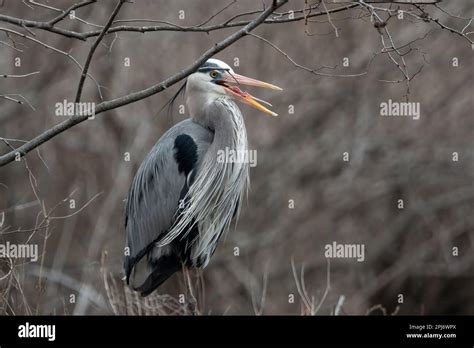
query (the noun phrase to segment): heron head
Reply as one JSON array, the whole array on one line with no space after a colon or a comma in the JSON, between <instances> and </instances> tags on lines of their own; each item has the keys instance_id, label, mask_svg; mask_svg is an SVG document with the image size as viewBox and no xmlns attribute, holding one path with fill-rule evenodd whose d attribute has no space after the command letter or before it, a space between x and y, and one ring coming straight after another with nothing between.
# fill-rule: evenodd
<instances>
[{"instance_id":1,"label":"heron head","mask_svg":"<svg viewBox=\"0 0 474 348\"><path fill-rule=\"evenodd\" d=\"M240 89L240 86L245 85L253 86L278 90L282 90L281 88L271 84L247 77L235 73L231 67L225 63L219 60L211 58L204 63L195 73L189 76L187 83L190 88L199 90L209 96L213 96L218 97L227 96L231 98L248 104L264 112L273 116L277 116L276 113L266 108L263 104L271 107L271 104L255 97L247 92Z\"/></svg>"}]
</instances>

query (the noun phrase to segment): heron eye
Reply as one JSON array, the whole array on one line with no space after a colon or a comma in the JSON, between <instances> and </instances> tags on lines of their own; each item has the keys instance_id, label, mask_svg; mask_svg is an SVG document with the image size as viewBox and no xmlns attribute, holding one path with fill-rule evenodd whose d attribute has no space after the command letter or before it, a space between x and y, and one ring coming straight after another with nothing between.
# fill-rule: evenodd
<instances>
[{"instance_id":1,"label":"heron eye","mask_svg":"<svg viewBox=\"0 0 474 348\"><path fill-rule=\"evenodd\" d=\"M216 78L218 74L218 72L216 71L211 71L210 74L211 79L212 78Z\"/></svg>"}]
</instances>

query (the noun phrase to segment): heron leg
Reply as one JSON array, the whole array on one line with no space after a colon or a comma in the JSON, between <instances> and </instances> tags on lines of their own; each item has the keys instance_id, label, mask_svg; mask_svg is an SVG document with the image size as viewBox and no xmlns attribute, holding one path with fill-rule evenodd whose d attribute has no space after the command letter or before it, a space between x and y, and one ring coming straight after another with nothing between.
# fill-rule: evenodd
<instances>
[{"instance_id":1,"label":"heron leg","mask_svg":"<svg viewBox=\"0 0 474 348\"><path fill-rule=\"evenodd\" d=\"M193 315L199 315L201 314L199 310L197 300L194 294L192 280L191 282L190 271L188 267L186 267L183 263L182 267L184 278L185 286L187 290L189 299L187 302L189 311Z\"/></svg>"}]
</instances>

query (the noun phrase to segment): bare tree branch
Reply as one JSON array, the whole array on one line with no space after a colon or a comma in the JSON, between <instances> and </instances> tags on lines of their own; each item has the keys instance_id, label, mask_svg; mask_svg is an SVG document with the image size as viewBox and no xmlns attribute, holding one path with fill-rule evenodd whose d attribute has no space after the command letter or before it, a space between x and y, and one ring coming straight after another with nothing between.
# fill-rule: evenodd
<instances>
[{"instance_id":1,"label":"bare tree branch","mask_svg":"<svg viewBox=\"0 0 474 348\"><path fill-rule=\"evenodd\" d=\"M76 102L80 100L85 78L93 53L104 36L108 33L123 31L136 31L140 32L157 31L179 31L208 32L220 29L240 26L244 27L211 48L192 64L177 74L173 75L159 83L140 91L136 92L98 104L95 109L96 115L140 100L161 92L186 77L193 72L206 60L227 47L242 37L248 35L252 29L261 24L274 24L292 22L318 16L327 16L330 20L330 14L358 7L368 11L373 21L375 17L374 27L376 23L387 23L379 16L378 11L385 11L391 17L400 11L420 20L435 22L443 28L454 32L472 42L465 32L471 21L464 28L461 32L446 26L428 15L420 6L414 5L423 15L417 15L412 10L406 11L385 7L377 7L362 0L344 6L328 9L324 2L324 11L310 13L321 4L306 6L304 10L298 10L293 12L303 13L299 16L290 16L290 11L278 14L272 18L271 15L288 0L284 1L274 1L271 6L251 21L245 21L231 22L237 15L222 24L204 27L203 25L230 6L232 2L198 26L183 27L170 23L164 25L147 27L125 26L111 26L115 23L122 22L127 20L116 21L111 17L106 25L98 31L71 34L70 32L65 36L80 38L85 40L89 37L98 36L89 54L86 64L82 69L83 73L80 80L76 96ZM18 148L17 151L12 151L0 157L0 167L14 160L16 152L23 156L30 151L60 133L86 120L89 116L77 115L54 126ZM410 77L405 61L404 55L395 44L393 39L385 24L376 29L380 32L383 47L380 53L386 54L403 74L404 79L384 82L406 82L408 96L410 81L421 71L421 67ZM61 11L61 15L48 22L25 21L6 16L0 16L0 21L4 21L24 27L34 27L51 31L52 23L56 23L69 9L90 5L94 1L86 1L76 4L64 11L52 8L56 11ZM336 77L349 77L363 75L367 72L351 75L340 75L326 74L298 64L287 54L271 42L255 34L250 34L256 38L265 42L282 54L295 66L317 75ZM59 50L34 38L7 28L0 28L3 32L14 34L33 41L73 59L68 53ZM385 36L389 40L390 46L385 43ZM39 2L33 4L40 6ZM381 34L383 29L385 35ZM395 57L399 58L399 63Z\"/></svg>"},{"instance_id":2,"label":"bare tree branch","mask_svg":"<svg viewBox=\"0 0 474 348\"><path fill-rule=\"evenodd\" d=\"M277 9L284 5L288 0L276 1L257 17L244 27L226 38L209 49L203 54L193 63L185 69L161 82L138 92L131 93L122 97L100 103L95 109L95 115L138 101L160 92L180 81L192 73L208 59L217 53L223 50L241 38L247 35L260 24ZM74 116L54 126L21 146L14 151L12 151L0 157L0 167L13 161L17 153L23 156L40 145L66 130L88 119L88 116Z\"/></svg>"},{"instance_id":3,"label":"bare tree branch","mask_svg":"<svg viewBox=\"0 0 474 348\"><path fill-rule=\"evenodd\" d=\"M70 30L59 28L48 22L41 22L37 21L25 20L13 17L0 14L0 21L19 26L25 28L25 27L30 28L30 27L45 30L57 34L67 37L73 38L81 40L86 41L85 37L79 33Z\"/></svg>"},{"instance_id":4,"label":"bare tree branch","mask_svg":"<svg viewBox=\"0 0 474 348\"><path fill-rule=\"evenodd\" d=\"M6 28L0 27L0 31L2 31L8 34L13 34L34 42L42 46L55 52L65 56L75 63L74 64L82 71L83 70L83 66L79 63L77 59L73 57L70 53L63 51L57 48L47 44L33 37L24 34L17 31ZM102 96L100 91L100 87L98 83L94 77L88 73L87 72L87 76L88 76L93 80L97 87L100 95Z\"/></svg>"},{"instance_id":5,"label":"bare tree branch","mask_svg":"<svg viewBox=\"0 0 474 348\"><path fill-rule=\"evenodd\" d=\"M108 29L107 33L124 32L137 32L141 33L163 31L190 32L196 32L209 33L213 31L235 27L242 27L250 24L253 21L247 20L234 22L230 22L238 17L263 12L261 11L252 11L234 16L228 20L221 24L206 26L201 26L197 25L193 26L185 27L159 20L123 20L115 21L114 23L130 21L136 21L156 22L166 24L159 26L129 26L125 25L112 27ZM85 41L89 38L100 35L102 30L97 30L80 33L75 31L59 28L54 26L51 21L45 22L26 20L4 15L0 15L0 21L6 22L12 24L23 27L30 27L48 31L60 35ZM348 5L339 7L326 11L315 12L308 15L302 15L291 18L290 17L279 19L266 19L263 24L277 24L295 22L314 17L323 16L333 13L345 11L359 6L359 4L350 4Z\"/></svg>"},{"instance_id":6,"label":"bare tree branch","mask_svg":"<svg viewBox=\"0 0 474 348\"><path fill-rule=\"evenodd\" d=\"M87 6L97 1L95 0L89 0L79 3L75 4L71 6L67 9L63 11L63 13L50 21L48 22L52 25L54 25L62 20L72 11L74 11L82 7Z\"/></svg>"},{"instance_id":7,"label":"bare tree branch","mask_svg":"<svg viewBox=\"0 0 474 348\"><path fill-rule=\"evenodd\" d=\"M91 61L96 49L108 30L112 24L114 19L117 15L119 11L125 0L119 0L119 1L115 8L101 33L97 38L90 50L83 68L80 80L78 86L75 99L76 103L80 101L84 84Z\"/></svg>"}]
</instances>

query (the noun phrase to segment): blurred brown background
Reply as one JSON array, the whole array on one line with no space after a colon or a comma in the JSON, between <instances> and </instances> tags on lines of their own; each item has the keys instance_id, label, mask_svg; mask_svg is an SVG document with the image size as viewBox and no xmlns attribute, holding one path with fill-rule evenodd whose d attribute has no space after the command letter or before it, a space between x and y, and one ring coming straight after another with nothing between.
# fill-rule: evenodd
<instances>
[{"instance_id":1,"label":"blurred brown background","mask_svg":"<svg viewBox=\"0 0 474 348\"><path fill-rule=\"evenodd\" d=\"M303 310L291 264L293 258L298 280L304 263L304 282L310 299L314 295L315 308L324 296L328 275L324 249L326 243L365 243L366 260L332 259L330 265L330 287L317 314L331 314L341 300L340 314L364 314L375 305L382 305L372 313L429 314L474 314L474 166L473 71L471 47L466 40L431 23L391 19L389 29L399 47L431 31L427 37L412 44L415 49L405 57L411 75L423 64L423 69L411 82L409 100L421 103L421 120L404 117L380 117L380 103L389 99L403 102L407 84L383 83L380 79L397 80L403 77L387 56L377 55L364 76L350 78L320 77L299 69L270 46L253 37L245 37L215 57L232 65L237 57L241 66L233 68L239 73L283 86L283 93L256 91L256 96L270 101L280 116L275 119L242 105L251 149L258 150L258 166L251 169L251 190L237 225L228 234L202 275L205 288L198 301L203 314L254 314L264 292L263 314L301 314ZM141 161L164 131L184 118L175 106L171 115L156 113L177 89L175 85L170 90L125 107L113 110L68 130L39 148L43 162L35 150L26 157L35 180L30 178L24 162L13 162L0 169L0 211L5 213L0 242L35 243L45 250L43 262L16 264L13 275L0 280L0 313L5 314L114 314L111 302L120 313L137 313L145 304L122 288L122 259L124 243L123 210L128 187ZM90 71L102 86L105 100L149 87L192 63L206 49L238 29L234 28L206 33L159 32L142 34L123 32L108 36L97 50ZM2 79L0 93L23 94L36 110L0 99L0 137L28 140L64 119L55 115L55 103L73 99L81 71L66 58L36 44L16 38L24 53L0 44L0 73L22 74L40 70L40 74L20 79ZM254 32L276 44L298 63L315 69L325 65L337 68L321 70L330 74L356 74L364 71L374 53L381 51L380 36L361 9L335 14L331 18L340 31L337 39L325 15L308 24L308 36L303 22L260 26ZM118 19L159 19L185 26L199 24L226 4L218 1L138 1L123 6ZM84 61L93 40L82 42L34 29L37 38ZM36 20L47 20L56 15L50 11L7 0L0 9L1 14ZM78 11L76 15L90 22L104 25L116 2L102 1ZM186 291L181 272L159 289L155 301L173 301ZM210 23L220 23L238 13L261 9L261 2L240 0ZM469 18L474 14L472 1L443 1L442 6L454 14ZM31 232L42 218L41 208L32 186L47 212L57 206L51 216L73 216L49 221L49 228ZM468 20L450 17L435 8L427 7L431 15L460 30ZM99 102L96 86L88 79L83 100ZM60 25L78 31L95 29L78 21L66 20ZM282 11L304 8L304 1L292 1ZM74 1L47 1L48 5L65 8ZM8 272L7 260L0 260L0 277ZM14 57L21 57L21 68L14 67ZM397 209L397 199L404 199L404 210ZM349 58L350 67L342 67L343 56ZM350 152L350 162L343 162L343 152ZM452 162L452 152L459 152L459 161ZM453 56L459 58L459 67L452 67ZM459 256L452 256L452 247L459 247ZM75 199L76 207L69 209L69 198ZM1 154L10 150L0 141ZM98 193L102 193L81 210L76 212ZM185 11L185 20L178 19L180 9ZM124 161L125 152L130 152L131 161ZM397 303L398 295L403 294L404 304ZM123 66L125 58L130 58L130 67ZM295 200L294 209L289 209L289 200Z\"/></svg>"}]
</instances>

